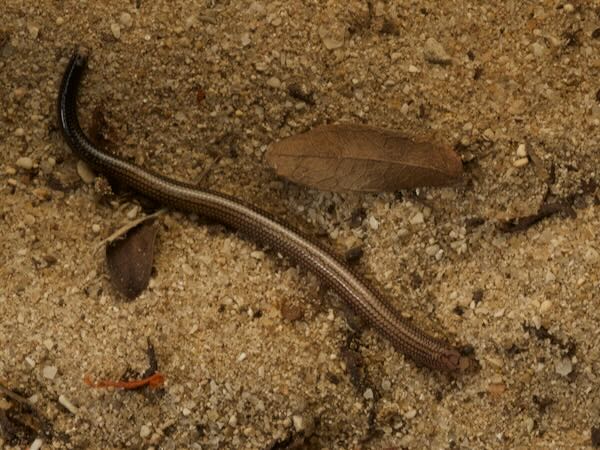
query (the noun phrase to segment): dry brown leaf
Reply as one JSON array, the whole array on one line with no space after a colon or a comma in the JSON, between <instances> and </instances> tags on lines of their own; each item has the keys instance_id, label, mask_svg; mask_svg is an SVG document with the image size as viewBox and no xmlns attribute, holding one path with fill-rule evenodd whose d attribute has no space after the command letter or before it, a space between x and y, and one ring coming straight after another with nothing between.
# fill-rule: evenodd
<instances>
[{"instance_id":1,"label":"dry brown leaf","mask_svg":"<svg viewBox=\"0 0 600 450\"><path fill-rule=\"evenodd\" d=\"M397 131L356 124L323 125L305 133L289 137L271 145L266 153L267 162L276 170L277 174L297 183L322 190L342 192L347 191L364 191L369 192L392 191L423 186L442 186L456 183L462 175L462 164L460 156L450 148L433 144L422 140L414 140Z\"/></svg>"},{"instance_id":2,"label":"dry brown leaf","mask_svg":"<svg viewBox=\"0 0 600 450\"><path fill-rule=\"evenodd\" d=\"M147 287L151 273L153 263L154 245L158 227L152 219L129 230L123 239L116 240L106 245L106 256L111 282L118 291L130 300L134 299Z\"/></svg>"}]
</instances>

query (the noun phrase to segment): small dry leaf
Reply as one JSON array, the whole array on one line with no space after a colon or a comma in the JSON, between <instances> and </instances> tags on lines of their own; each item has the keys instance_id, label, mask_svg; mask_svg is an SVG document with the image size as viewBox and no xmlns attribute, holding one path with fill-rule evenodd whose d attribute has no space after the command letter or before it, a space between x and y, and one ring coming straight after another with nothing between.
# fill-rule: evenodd
<instances>
[{"instance_id":1,"label":"small dry leaf","mask_svg":"<svg viewBox=\"0 0 600 450\"><path fill-rule=\"evenodd\" d=\"M129 230L123 239L116 240L107 244L106 249L107 263L111 281L115 289L130 300L134 299L147 287L151 273L153 263L154 245L158 227L153 220L144 222Z\"/></svg>"},{"instance_id":2,"label":"small dry leaf","mask_svg":"<svg viewBox=\"0 0 600 450\"><path fill-rule=\"evenodd\" d=\"M277 174L297 183L322 190L342 192L349 191L364 191L368 192L395 191L423 186L441 186L456 183L462 175L462 164L460 156L450 148L412 139L397 131L356 124L323 125L305 133L289 137L271 145L267 152L267 162L276 170Z\"/></svg>"}]
</instances>

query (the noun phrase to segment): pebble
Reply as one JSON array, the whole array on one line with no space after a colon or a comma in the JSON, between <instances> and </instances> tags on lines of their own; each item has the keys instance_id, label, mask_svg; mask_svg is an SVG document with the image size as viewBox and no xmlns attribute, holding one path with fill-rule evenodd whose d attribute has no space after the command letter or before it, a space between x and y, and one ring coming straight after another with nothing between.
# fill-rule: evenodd
<instances>
[{"instance_id":1,"label":"pebble","mask_svg":"<svg viewBox=\"0 0 600 450\"><path fill-rule=\"evenodd\" d=\"M14 90L13 94L15 99L18 100L22 99L27 93L27 89L23 87L18 87Z\"/></svg>"},{"instance_id":2,"label":"pebble","mask_svg":"<svg viewBox=\"0 0 600 450\"><path fill-rule=\"evenodd\" d=\"M16 163L17 167L18 167L25 170L31 170L33 167L33 161L31 158L27 157L21 157L17 159Z\"/></svg>"},{"instance_id":3,"label":"pebble","mask_svg":"<svg viewBox=\"0 0 600 450\"><path fill-rule=\"evenodd\" d=\"M15 129L14 134L16 136L21 137L25 135L25 132L23 128L20 127Z\"/></svg>"},{"instance_id":4,"label":"pebble","mask_svg":"<svg viewBox=\"0 0 600 450\"><path fill-rule=\"evenodd\" d=\"M99 225L97 224L93 224L92 227L92 231L96 234L98 234L99 233L101 229Z\"/></svg>"},{"instance_id":5,"label":"pebble","mask_svg":"<svg viewBox=\"0 0 600 450\"><path fill-rule=\"evenodd\" d=\"M58 371L56 366L45 366L42 371L42 375L46 378L51 380L54 379Z\"/></svg>"},{"instance_id":6,"label":"pebble","mask_svg":"<svg viewBox=\"0 0 600 450\"><path fill-rule=\"evenodd\" d=\"M381 386L382 390L386 391L390 390L391 386L391 382L388 380L383 380L381 384Z\"/></svg>"},{"instance_id":7,"label":"pebble","mask_svg":"<svg viewBox=\"0 0 600 450\"><path fill-rule=\"evenodd\" d=\"M374 396L374 394L371 388L367 388L363 394L363 397L367 400L373 400Z\"/></svg>"},{"instance_id":8,"label":"pebble","mask_svg":"<svg viewBox=\"0 0 600 450\"><path fill-rule=\"evenodd\" d=\"M549 300L545 300L541 303L540 308L540 313L543 314L544 314L550 311L552 307L552 302Z\"/></svg>"},{"instance_id":9,"label":"pebble","mask_svg":"<svg viewBox=\"0 0 600 450\"><path fill-rule=\"evenodd\" d=\"M116 23L112 22L110 26L110 29L115 39L120 39L121 31L120 26Z\"/></svg>"},{"instance_id":10,"label":"pebble","mask_svg":"<svg viewBox=\"0 0 600 450\"><path fill-rule=\"evenodd\" d=\"M419 73L420 71L417 67L413 65L409 65L408 70L409 73Z\"/></svg>"},{"instance_id":11,"label":"pebble","mask_svg":"<svg viewBox=\"0 0 600 450\"><path fill-rule=\"evenodd\" d=\"M370 215L369 222L370 229L377 230L379 226L379 222L375 217L371 216Z\"/></svg>"},{"instance_id":12,"label":"pebble","mask_svg":"<svg viewBox=\"0 0 600 450\"><path fill-rule=\"evenodd\" d=\"M242 353L241 352L237 358L237 361L240 362L244 361L247 357L247 354L243 352Z\"/></svg>"},{"instance_id":13,"label":"pebble","mask_svg":"<svg viewBox=\"0 0 600 450\"><path fill-rule=\"evenodd\" d=\"M130 220L131 220L135 219L138 214L139 208L137 205L135 205L126 213L126 217Z\"/></svg>"},{"instance_id":14,"label":"pebble","mask_svg":"<svg viewBox=\"0 0 600 450\"><path fill-rule=\"evenodd\" d=\"M54 342L50 339L46 339L42 342L45 348L50 351L54 346Z\"/></svg>"},{"instance_id":15,"label":"pebble","mask_svg":"<svg viewBox=\"0 0 600 450\"><path fill-rule=\"evenodd\" d=\"M184 407L182 410L182 414L186 417L190 416L192 411L188 408Z\"/></svg>"},{"instance_id":16,"label":"pebble","mask_svg":"<svg viewBox=\"0 0 600 450\"><path fill-rule=\"evenodd\" d=\"M300 432L304 430L305 426L305 422L303 416L299 415L294 415L292 418L292 422L295 430L297 431L295 432Z\"/></svg>"},{"instance_id":17,"label":"pebble","mask_svg":"<svg viewBox=\"0 0 600 450\"><path fill-rule=\"evenodd\" d=\"M250 34L246 32L241 34L241 41L242 47L246 47L247 46L251 43Z\"/></svg>"},{"instance_id":18,"label":"pebble","mask_svg":"<svg viewBox=\"0 0 600 450\"><path fill-rule=\"evenodd\" d=\"M425 60L433 64L437 64L446 65L451 63L452 59L447 53L442 45L437 41L431 37L426 40L423 51Z\"/></svg>"},{"instance_id":19,"label":"pebble","mask_svg":"<svg viewBox=\"0 0 600 450\"><path fill-rule=\"evenodd\" d=\"M265 253L257 250L258 251L252 251L250 254L251 257L257 260L261 260L264 259L265 255Z\"/></svg>"},{"instance_id":20,"label":"pebble","mask_svg":"<svg viewBox=\"0 0 600 450\"><path fill-rule=\"evenodd\" d=\"M78 409L66 396L62 395L60 395L58 399L59 403L64 407L70 412L73 414L77 414L78 410Z\"/></svg>"},{"instance_id":21,"label":"pebble","mask_svg":"<svg viewBox=\"0 0 600 450\"><path fill-rule=\"evenodd\" d=\"M517 147L516 153L517 157L522 158L528 157L527 156L527 152L525 144L519 144L518 149Z\"/></svg>"},{"instance_id":22,"label":"pebble","mask_svg":"<svg viewBox=\"0 0 600 450\"><path fill-rule=\"evenodd\" d=\"M235 414L229 418L228 423L231 427L236 427L238 422L237 417Z\"/></svg>"},{"instance_id":23,"label":"pebble","mask_svg":"<svg viewBox=\"0 0 600 450\"><path fill-rule=\"evenodd\" d=\"M34 25L28 25L27 28L30 35L33 39L36 39L38 37L39 31L39 27L38 27Z\"/></svg>"},{"instance_id":24,"label":"pebble","mask_svg":"<svg viewBox=\"0 0 600 450\"><path fill-rule=\"evenodd\" d=\"M417 413L416 409L409 409L404 415L405 418L411 420L409 419L414 419L412 418L416 417Z\"/></svg>"},{"instance_id":25,"label":"pebble","mask_svg":"<svg viewBox=\"0 0 600 450\"><path fill-rule=\"evenodd\" d=\"M272 77L267 80L266 84L271 87L276 89L280 87L281 85L281 81L276 77Z\"/></svg>"},{"instance_id":26,"label":"pebble","mask_svg":"<svg viewBox=\"0 0 600 450\"><path fill-rule=\"evenodd\" d=\"M574 6L572 4L568 3L567 3L563 6L563 10L568 13L573 13L575 10Z\"/></svg>"},{"instance_id":27,"label":"pebble","mask_svg":"<svg viewBox=\"0 0 600 450\"><path fill-rule=\"evenodd\" d=\"M546 51L547 50L545 46L536 42L531 45L532 53L537 57L541 57L545 55Z\"/></svg>"},{"instance_id":28,"label":"pebble","mask_svg":"<svg viewBox=\"0 0 600 450\"><path fill-rule=\"evenodd\" d=\"M513 166L517 168L523 167L527 165L529 161L527 157L523 157L525 158L520 158L514 161L513 162Z\"/></svg>"},{"instance_id":29,"label":"pebble","mask_svg":"<svg viewBox=\"0 0 600 450\"><path fill-rule=\"evenodd\" d=\"M568 358L563 358L563 359L555 364L555 372L560 375L565 377L567 376L572 372L573 368L571 360Z\"/></svg>"},{"instance_id":30,"label":"pebble","mask_svg":"<svg viewBox=\"0 0 600 450\"><path fill-rule=\"evenodd\" d=\"M422 213L421 212L417 212L410 220L410 224L415 225L423 224L424 222L424 217Z\"/></svg>"},{"instance_id":31,"label":"pebble","mask_svg":"<svg viewBox=\"0 0 600 450\"><path fill-rule=\"evenodd\" d=\"M42 448L43 440L40 438L36 438L31 444L28 448L30 449L28 450L39 450Z\"/></svg>"},{"instance_id":32,"label":"pebble","mask_svg":"<svg viewBox=\"0 0 600 450\"><path fill-rule=\"evenodd\" d=\"M329 50L334 50L340 48L344 45L345 35L345 31L340 30L336 33L332 27L324 26L320 26L318 32L320 37L325 47Z\"/></svg>"},{"instance_id":33,"label":"pebble","mask_svg":"<svg viewBox=\"0 0 600 450\"><path fill-rule=\"evenodd\" d=\"M79 160L76 167L77 171L77 172L80 177L84 182L84 183L89 184L93 183L94 179L95 179L95 175L92 170L84 161L80 160Z\"/></svg>"},{"instance_id":34,"label":"pebble","mask_svg":"<svg viewBox=\"0 0 600 450\"><path fill-rule=\"evenodd\" d=\"M57 26L59 26L63 24L64 23L64 19L61 17L57 17L57 18L55 22Z\"/></svg>"},{"instance_id":35,"label":"pebble","mask_svg":"<svg viewBox=\"0 0 600 450\"><path fill-rule=\"evenodd\" d=\"M128 13L127 12L123 12L120 16L119 18L119 22L125 27L128 28L131 26L133 21L132 16Z\"/></svg>"},{"instance_id":36,"label":"pebble","mask_svg":"<svg viewBox=\"0 0 600 450\"><path fill-rule=\"evenodd\" d=\"M426 246L425 253L429 256L435 256L438 252L440 249L439 245L435 244L434 244L427 247Z\"/></svg>"},{"instance_id":37,"label":"pebble","mask_svg":"<svg viewBox=\"0 0 600 450\"><path fill-rule=\"evenodd\" d=\"M151 428L146 425L142 425L140 429L140 437L143 438L147 438L151 433Z\"/></svg>"}]
</instances>

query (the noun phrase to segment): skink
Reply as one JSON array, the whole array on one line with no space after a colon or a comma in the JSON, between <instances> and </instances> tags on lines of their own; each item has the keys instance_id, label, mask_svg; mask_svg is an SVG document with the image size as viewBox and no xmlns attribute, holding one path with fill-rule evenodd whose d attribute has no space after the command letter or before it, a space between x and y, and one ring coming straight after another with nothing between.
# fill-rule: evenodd
<instances>
[{"instance_id":1,"label":"skink","mask_svg":"<svg viewBox=\"0 0 600 450\"><path fill-rule=\"evenodd\" d=\"M432 337L402 317L392 305L364 279L352 270L324 246L291 227L283 224L267 213L227 195L198 188L191 184L168 178L100 150L87 138L79 123L77 112L77 96L81 78L87 62L87 55L77 50L70 59L63 76L58 97L59 125L65 140L74 153L102 174L125 184L134 190L170 208L196 213L224 223L239 230L245 235L285 255L301 266L314 273L344 300L373 328L391 342L395 348L419 364L435 369L453 371L466 368L470 361L457 350L444 341Z\"/></svg>"}]
</instances>

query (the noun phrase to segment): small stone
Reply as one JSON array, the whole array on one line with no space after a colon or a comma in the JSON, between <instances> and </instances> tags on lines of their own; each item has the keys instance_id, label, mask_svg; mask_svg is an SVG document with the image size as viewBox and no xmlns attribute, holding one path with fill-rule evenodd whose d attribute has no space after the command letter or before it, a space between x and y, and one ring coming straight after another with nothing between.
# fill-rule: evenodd
<instances>
[{"instance_id":1,"label":"small stone","mask_svg":"<svg viewBox=\"0 0 600 450\"><path fill-rule=\"evenodd\" d=\"M389 391L391 388L391 383L388 379L382 381L381 386L382 390L387 391Z\"/></svg>"},{"instance_id":2,"label":"small stone","mask_svg":"<svg viewBox=\"0 0 600 450\"><path fill-rule=\"evenodd\" d=\"M127 12L123 12L119 17L119 21L125 28L129 28L132 24L133 20L131 15Z\"/></svg>"},{"instance_id":3,"label":"small stone","mask_svg":"<svg viewBox=\"0 0 600 450\"><path fill-rule=\"evenodd\" d=\"M540 313L543 314L544 314L550 311L552 307L552 302L549 300L545 300L541 303L540 308Z\"/></svg>"},{"instance_id":4,"label":"small stone","mask_svg":"<svg viewBox=\"0 0 600 450\"><path fill-rule=\"evenodd\" d=\"M499 384L503 382L503 378L502 375L498 374L494 374L490 379L490 383L493 384Z\"/></svg>"},{"instance_id":5,"label":"small stone","mask_svg":"<svg viewBox=\"0 0 600 450\"><path fill-rule=\"evenodd\" d=\"M64 19L61 17L57 17L56 21L55 22L57 26L61 26L64 22Z\"/></svg>"},{"instance_id":6,"label":"small stone","mask_svg":"<svg viewBox=\"0 0 600 450\"><path fill-rule=\"evenodd\" d=\"M228 421L229 426L234 427L236 427L238 422L237 417L235 414L231 416Z\"/></svg>"},{"instance_id":7,"label":"small stone","mask_svg":"<svg viewBox=\"0 0 600 450\"><path fill-rule=\"evenodd\" d=\"M146 438L151 435L151 428L146 425L142 425L140 429L140 437L145 439Z\"/></svg>"},{"instance_id":8,"label":"small stone","mask_svg":"<svg viewBox=\"0 0 600 450\"><path fill-rule=\"evenodd\" d=\"M368 388L364 391L363 396L366 400L373 400L374 396L374 394L371 388Z\"/></svg>"},{"instance_id":9,"label":"small stone","mask_svg":"<svg viewBox=\"0 0 600 450\"><path fill-rule=\"evenodd\" d=\"M435 64L446 65L451 63L452 59L447 53L442 45L437 41L431 37L426 40L423 51L425 60L430 63Z\"/></svg>"},{"instance_id":10,"label":"small stone","mask_svg":"<svg viewBox=\"0 0 600 450\"><path fill-rule=\"evenodd\" d=\"M575 7L571 4L570 3L566 3L563 7L563 10L568 13L573 13L575 11Z\"/></svg>"},{"instance_id":11,"label":"small stone","mask_svg":"<svg viewBox=\"0 0 600 450\"><path fill-rule=\"evenodd\" d=\"M28 356L29 357L25 357L25 362L32 368L34 368L36 364L35 360L32 358Z\"/></svg>"},{"instance_id":12,"label":"small stone","mask_svg":"<svg viewBox=\"0 0 600 450\"><path fill-rule=\"evenodd\" d=\"M76 167L77 171L77 172L80 177L84 182L84 183L89 184L93 183L94 179L95 179L95 175L92 170L84 161L80 160L79 160Z\"/></svg>"},{"instance_id":13,"label":"small stone","mask_svg":"<svg viewBox=\"0 0 600 450\"><path fill-rule=\"evenodd\" d=\"M267 80L266 84L271 87L276 89L280 87L281 85L281 81L276 77L272 77Z\"/></svg>"},{"instance_id":14,"label":"small stone","mask_svg":"<svg viewBox=\"0 0 600 450\"><path fill-rule=\"evenodd\" d=\"M18 100L22 99L27 93L27 89L23 87L18 87L14 90L13 94L15 99Z\"/></svg>"},{"instance_id":15,"label":"small stone","mask_svg":"<svg viewBox=\"0 0 600 450\"><path fill-rule=\"evenodd\" d=\"M66 409L73 414L77 414L78 410L78 409L67 397L63 395L59 395L58 402Z\"/></svg>"},{"instance_id":16,"label":"small stone","mask_svg":"<svg viewBox=\"0 0 600 450\"><path fill-rule=\"evenodd\" d=\"M326 26L320 26L318 32L325 47L329 50L334 50L340 48L344 45L345 37L345 31L341 27L336 32L335 28Z\"/></svg>"},{"instance_id":17,"label":"small stone","mask_svg":"<svg viewBox=\"0 0 600 450\"><path fill-rule=\"evenodd\" d=\"M97 224L93 224L92 227L92 231L96 234L98 234L99 233L101 229L99 225Z\"/></svg>"},{"instance_id":18,"label":"small stone","mask_svg":"<svg viewBox=\"0 0 600 450\"><path fill-rule=\"evenodd\" d=\"M522 158L528 157L527 156L527 152L525 144L519 144L518 149L517 147L516 153L517 157Z\"/></svg>"},{"instance_id":19,"label":"small stone","mask_svg":"<svg viewBox=\"0 0 600 450\"><path fill-rule=\"evenodd\" d=\"M265 253L257 250L258 251L252 251L250 254L251 257L257 260L261 260L264 259L265 255Z\"/></svg>"},{"instance_id":20,"label":"small stone","mask_svg":"<svg viewBox=\"0 0 600 450\"><path fill-rule=\"evenodd\" d=\"M416 418L417 413L416 409L409 409L404 415L405 418L409 420L414 418L415 416Z\"/></svg>"},{"instance_id":21,"label":"small stone","mask_svg":"<svg viewBox=\"0 0 600 450\"><path fill-rule=\"evenodd\" d=\"M34 25L29 25L28 24L27 29L30 35L33 39L36 39L38 37L39 31L39 27L38 27Z\"/></svg>"},{"instance_id":22,"label":"small stone","mask_svg":"<svg viewBox=\"0 0 600 450\"><path fill-rule=\"evenodd\" d=\"M488 393L493 397L498 397L502 395L506 390L506 386L505 384L501 382L502 383L490 383L488 386Z\"/></svg>"},{"instance_id":23,"label":"small stone","mask_svg":"<svg viewBox=\"0 0 600 450\"><path fill-rule=\"evenodd\" d=\"M247 357L247 354L244 352L242 352L242 354L241 352L237 358L237 361L240 362L244 361Z\"/></svg>"},{"instance_id":24,"label":"small stone","mask_svg":"<svg viewBox=\"0 0 600 450\"><path fill-rule=\"evenodd\" d=\"M110 28L111 32L115 39L120 39L121 31L120 26L116 23L112 22L114 23L111 23Z\"/></svg>"},{"instance_id":25,"label":"small stone","mask_svg":"<svg viewBox=\"0 0 600 450\"><path fill-rule=\"evenodd\" d=\"M31 158L27 157L21 157L17 159L16 163L17 167L18 167L25 170L31 170L33 167L33 161Z\"/></svg>"},{"instance_id":26,"label":"small stone","mask_svg":"<svg viewBox=\"0 0 600 450\"><path fill-rule=\"evenodd\" d=\"M375 217L371 216L369 218L369 225L371 229L376 230L377 230L379 226L379 222L378 221Z\"/></svg>"},{"instance_id":27,"label":"small stone","mask_svg":"<svg viewBox=\"0 0 600 450\"><path fill-rule=\"evenodd\" d=\"M190 416L191 414L191 410L188 408L184 407L182 410L182 414L186 417Z\"/></svg>"},{"instance_id":28,"label":"small stone","mask_svg":"<svg viewBox=\"0 0 600 450\"><path fill-rule=\"evenodd\" d=\"M417 67L413 65L409 65L408 70L409 73L419 73L420 71Z\"/></svg>"},{"instance_id":29,"label":"small stone","mask_svg":"<svg viewBox=\"0 0 600 450\"><path fill-rule=\"evenodd\" d=\"M542 57L545 55L546 51L547 50L545 46L536 42L531 45L532 53L533 53L535 57Z\"/></svg>"},{"instance_id":30,"label":"small stone","mask_svg":"<svg viewBox=\"0 0 600 450\"><path fill-rule=\"evenodd\" d=\"M294 415L292 418L292 422L295 430L297 431L295 432L300 432L304 430L305 426L305 422L303 417L300 415Z\"/></svg>"},{"instance_id":31,"label":"small stone","mask_svg":"<svg viewBox=\"0 0 600 450\"><path fill-rule=\"evenodd\" d=\"M137 206L133 206L126 214L126 217L130 220L131 220L135 219L139 211L139 207L136 205Z\"/></svg>"},{"instance_id":32,"label":"small stone","mask_svg":"<svg viewBox=\"0 0 600 450\"><path fill-rule=\"evenodd\" d=\"M517 168L523 167L527 165L529 161L530 160L526 157L524 158L520 158L514 161L513 162L513 166Z\"/></svg>"},{"instance_id":33,"label":"small stone","mask_svg":"<svg viewBox=\"0 0 600 450\"><path fill-rule=\"evenodd\" d=\"M434 244L427 247L426 246L425 253L429 256L435 256L438 252L440 249L439 245L435 244Z\"/></svg>"},{"instance_id":34,"label":"small stone","mask_svg":"<svg viewBox=\"0 0 600 450\"><path fill-rule=\"evenodd\" d=\"M568 376L572 371L573 369L572 363L570 359L568 358L563 358L563 359L555 364L555 372L560 375L564 377Z\"/></svg>"},{"instance_id":35,"label":"small stone","mask_svg":"<svg viewBox=\"0 0 600 450\"><path fill-rule=\"evenodd\" d=\"M54 379L58 371L56 366L45 366L42 371L42 375L46 378L51 380Z\"/></svg>"},{"instance_id":36,"label":"small stone","mask_svg":"<svg viewBox=\"0 0 600 450\"><path fill-rule=\"evenodd\" d=\"M241 41L242 47L245 47L251 44L250 34L246 32L241 34Z\"/></svg>"},{"instance_id":37,"label":"small stone","mask_svg":"<svg viewBox=\"0 0 600 450\"><path fill-rule=\"evenodd\" d=\"M417 212L410 220L410 224L415 225L423 224L424 222L424 217L422 213L421 212Z\"/></svg>"},{"instance_id":38,"label":"small stone","mask_svg":"<svg viewBox=\"0 0 600 450\"><path fill-rule=\"evenodd\" d=\"M180 111L176 113L174 117L175 117L175 120L179 122L183 122L187 119L185 114L182 112Z\"/></svg>"},{"instance_id":39,"label":"small stone","mask_svg":"<svg viewBox=\"0 0 600 450\"><path fill-rule=\"evenodd\" d=\"M21 137L25 135L25 132L23 128L20 127L15 129L14 134L16 136Z\"/></svg>"},{"instance_id":40,"label":"small stone","mask_svg":"<svg viewBox=\"0 0 600 450\"><path fill-rule=\"evenodd\" d=\"M50 339L46 339L42 342L44 346L48 351L52 350L54 346L54 342Z\"/></svg>"}]
</instances>

